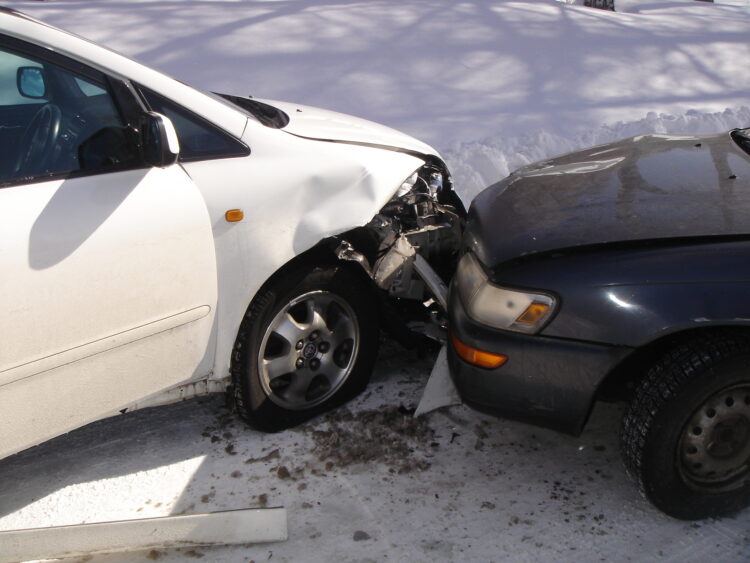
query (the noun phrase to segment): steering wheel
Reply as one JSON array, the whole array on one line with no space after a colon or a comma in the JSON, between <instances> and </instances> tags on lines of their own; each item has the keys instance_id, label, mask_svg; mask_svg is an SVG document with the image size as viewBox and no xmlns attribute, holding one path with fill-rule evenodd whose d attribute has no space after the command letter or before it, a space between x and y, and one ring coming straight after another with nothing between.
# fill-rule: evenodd
<instances>
[{"instance_id":1,"label":"steering wheel","mask_svg":"<svg viewBox=\"0 0 750 563\"><path fill-rule=\"evenodd\" d=\"M54 148L61 130L62 114L58 106L48 102L38 110L27 127L21 139L14 172L19 176L27 176L47 172L54 160Z\"/></svg>"}]
</instances>

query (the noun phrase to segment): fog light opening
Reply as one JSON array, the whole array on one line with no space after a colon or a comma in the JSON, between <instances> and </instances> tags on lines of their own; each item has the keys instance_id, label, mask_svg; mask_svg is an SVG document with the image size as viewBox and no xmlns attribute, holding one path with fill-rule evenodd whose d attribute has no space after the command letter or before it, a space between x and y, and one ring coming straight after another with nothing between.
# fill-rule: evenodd
<instances>
[{"instance_id":1,"label":"fog light opening","mask_svg":"<svg viewBox=\"0 0 750 563\"><path fill-rule=\"evenodd\" d=\"M455 334L451 331L451 339L453 346L460 358L469 363L485 369L495 369L507 362L508 358L507 356L480 350L469 346L460 341Z\"/></svg>"}]
</instances>

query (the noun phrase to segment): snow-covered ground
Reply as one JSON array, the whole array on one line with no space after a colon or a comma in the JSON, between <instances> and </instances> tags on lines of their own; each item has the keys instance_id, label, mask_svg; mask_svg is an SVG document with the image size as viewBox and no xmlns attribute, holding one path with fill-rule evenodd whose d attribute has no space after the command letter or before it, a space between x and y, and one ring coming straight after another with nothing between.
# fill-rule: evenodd
<instances>
[{"instance_id":1,"label":"snow-covered ground","mask_svg":"<svg viewBox=\"0 0 750 563\"><path fill-rule=\"evenodd\" d=\"M273 544L156 551L138 554L96 556L92 563L122 563L155 559L168 563L202 557L209 562L259 562L494 561L525 562L652 561L733 563L750 559L750 510L734 518L691 523L668 519L637 495L620 462L616 436L621 408L599 404L586 431L579 439L479 414L463 406L437 411L415 421L408 413L419 400L434 357L421 358L386 343L370 389L348 407L295 430L269 435L253 433L224 408L221 396L146 410L91 425L0 462L0 529L120 519L259 506L285 506L288 511L289 541Z\"/></svg>"},{"instance_id":2,"label":"snow-covered ground","mask_svg":"<svg viewBox=\"0 0 750 563\"><path fill-rule=\"evenodd\" d=\"M433 358L419 359L386 343L372 387L347 410L294 431L265 436L245 429L215 398L138 412L96 424L0 462L0 529L50 525L261 505L288 507L290 540L282 544L141 554L140 558L174 561L204 556L206 561L375 561L379 560L578 561L608 560L750 561L750 509L734 518L690 524L667 519L642 500L624 474L617 451L618 407L601 404L579 439L482 415L461 406L437 412L415 422L397 410L416 406ZM717 132L750 123L750 6L740 1L723 4L672 0L617 0L617 13L551 0L52 0L3 3L102 43L204 89L295 101L351 113L393 126L428 141L445 154L465 200L521 164L588 145L643 133ZM132 556L106 556L94 561L133 561ZM381 447L361 448L363 434Z\"/></svg>"}]
</instances>

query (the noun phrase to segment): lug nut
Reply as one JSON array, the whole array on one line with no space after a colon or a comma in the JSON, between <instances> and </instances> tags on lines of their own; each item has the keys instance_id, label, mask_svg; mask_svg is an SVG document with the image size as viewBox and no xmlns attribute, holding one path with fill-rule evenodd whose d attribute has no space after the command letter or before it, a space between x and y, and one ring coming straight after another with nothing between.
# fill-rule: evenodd
<instances>
[{"instance_id":1,"label":"lug nut","mask_svg":"<svg viewBox=\"0 0 750 563\"><path fill-rule=\"evenodd\" d=\"M296 361L296 366L298 369L304 367L305 362L304 361L302 358L298 358Z\"/></svg>"},{"instance_id":2,"label":"lug nut","mask_svg":"<svg viewBox=\"0 0 750 563\"><path fill-rule=\"evenodd\" d=\"M327 342L321 342L318 347L318 350L322 353L326 353L328 352L330 348L330 344Z\"/></svg>"},{"instance_id":3,"label":"lug nut","mask_svg":"<svg viewBox=\"0 0 750 563\"><path fill-rule=\"evenodd\" d=\"M310 361L310 368L313 370L317 370L320 366L320 360L319 360L316 358L315 358Z\"/></svg>"},{"instance_id":4,"label":"lug nut","mask_svg":"<svg viewBox=\"0 0 750 563\"><path fill-rule=\"evenodd\" d=\"M300 340L296 343L295 348L296 350L300 350L303 348L304 344L305 343L301 340Z\"/></svg>"},{"instance_id":5,"label":"lug nut","mask_svg":"<svg viewBox=\"0 0 750 563\"><path fill-rule=\"evenodd\" d=\"M319 336L319 332L318 331L314 331L309 335L309 339L312 341L317 340Z\"/></svg>"}]
</instances>

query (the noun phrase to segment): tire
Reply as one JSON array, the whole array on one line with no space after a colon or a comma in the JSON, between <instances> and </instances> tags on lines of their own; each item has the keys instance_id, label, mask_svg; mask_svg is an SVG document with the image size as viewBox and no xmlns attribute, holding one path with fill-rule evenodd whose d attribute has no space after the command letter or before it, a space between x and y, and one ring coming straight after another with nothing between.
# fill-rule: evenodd
<instances>
[{"instance_id":1,"label":"tire","mask_svg":"<svg viewBox=\"0 0 750 563\"><path fill-rule=\"evenodd\" d=\"M251 304L240 327L232 358L232 372L235 404L240 416L256 429L272 432L291 427L349 400L362 391L368 383L377 353L379 332L376 302L364 280L347 265L313 268L300 268L278 279L269 287L260 291Z\"/></svg>"},{"instance_id":2,"label":"tire","mask_svg":"<svg viewBox=\"0 0 750 563\"><path fill-rule=\"evenodd\" d=\"M733 514L750 504L750 337L747 333L727 332L714 333L687 341L672 349L653 365L638 388L630 405L624 416L621 433L621 449L628 472L638 483L643 494L660 510L678 519L692 520Z\"/></svg>"}]
</instances>

